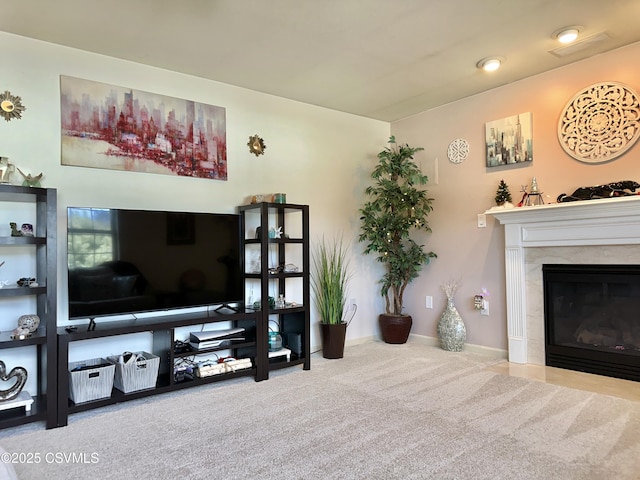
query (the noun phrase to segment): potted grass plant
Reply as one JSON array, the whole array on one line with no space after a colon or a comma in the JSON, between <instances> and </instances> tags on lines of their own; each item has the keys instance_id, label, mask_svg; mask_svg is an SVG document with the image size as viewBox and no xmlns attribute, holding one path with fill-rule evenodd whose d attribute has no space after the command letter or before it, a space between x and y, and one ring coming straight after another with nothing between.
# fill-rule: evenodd
<instances>
[{"instance_id":1,"label":"potted grass plant","mask_svg":"<svg viewBox=\"0 0 640 480\"><path fill-rule=\"evenodd\" d=\"M323 353L323 357L333 359L342 358L344 354L344 347L348 322L346 321L348 288L351 277L350 265L346 247L341 236L329 241L322 237L312 253L313 270L311 274L311 282L315 300L315 304L319 314Z\"/></svg>"},{"instance_id":2,"label":"potted grass plant","mask_svg":"<svg viewBox=\"0 0 640 480\"><path fill-rule=\"evenodd\" d=\"M371 174L374 183L366 188L365 193L369 198L360 210L361 230L359 241L366 243L365 253L375 254L378 260L387 268L381 280L381 294L385 299L386 304L385 313L378 316L382 338L386 343L406 343L412 324L412 317L403 311L403 302L405 290L408 284L418 276L421 270L436 254L431 251L427 251L410 236L416 231L431 232L428 222L428 216L432 209L432 198L427 197L426 189L420 187L426 184L428 179L420 170L413 160L413 155L424 148L397 144L394 136L391 136L387 147L377 155L379 161Z\"/></svg>"}]
</instances>

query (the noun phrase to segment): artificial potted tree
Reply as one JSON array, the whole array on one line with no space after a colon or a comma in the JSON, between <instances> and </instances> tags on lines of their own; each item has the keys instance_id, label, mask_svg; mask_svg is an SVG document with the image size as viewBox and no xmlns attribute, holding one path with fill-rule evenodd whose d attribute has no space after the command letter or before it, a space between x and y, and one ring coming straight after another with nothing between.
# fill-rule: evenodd
<instances>
[{"instance_id":1,"label":"artificial potted tree","mask_svg":"<svg viewBox=\"0 0 640 480\"><path fill-rule=\"evenodd\" d=\"M432 232L426 218L432 210L433 198L428 198L426 190L418 187L425 185L428 179L420 170L413 160L413 155L424 148L397 144L394 136L391 136L387 147L377 155L378 163L370 175L375 182L365 189L368 199L360 210L361 230L359 241L367 243L364 253L372 253L377 255L377 260L385 265L386 272L381 279L381 294L385 299L386 304L385 313L379 316L380 327L382 338L386 343L406 343L413 323L411 316L403 312L403 298L407 285L417 277L423 267L437 256L434 252L425 250L423 245L419 245L410 235L417 231Z\"/></svg>"},{"instance_id":2,"label":"artificial potted tree","mask_svg":"<svg viewBox=\"0 0 640 480\"><path fill-rule=\"evenodd\" d=\"M348 324L346 320L348 287L351 276L349 261L346 248L340 236L329 242L323 237L316 246L312 254L313 270L311 274L311 283L319 316L324 358L335 359L343 357L346 334Z\"/></svg>"}]
</instances>

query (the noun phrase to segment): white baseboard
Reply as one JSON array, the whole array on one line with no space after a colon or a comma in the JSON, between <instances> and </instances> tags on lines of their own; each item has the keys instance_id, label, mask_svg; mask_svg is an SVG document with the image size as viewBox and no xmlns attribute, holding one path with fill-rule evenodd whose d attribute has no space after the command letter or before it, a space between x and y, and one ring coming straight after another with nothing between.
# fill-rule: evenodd
<instances>
[{"instance_id":1,"label":"white baseboard","mask_svg":"<svg viewBox=\"0 0 640 480\"><path fill-rule=\"evenodd\" d=\"M508 359L508 351L506 350L480 345L466 343L464 347L464 351L492 357L495 358ZM433 337L414 334L410 334L409 340L426 345L439 347L440 346L438 338Z\"/></svg>"},{"instance_id":2,"label":"white baseboard","mask_svg":"<svg viewBox=\"0 0 640 480\"><path fill-rule=\"evenodd\" d=\"M501 359L508 359L508 351L491 347L467 343L464 347L464 351ZM414 334L410 334L409 341L419 343L425 345L436 347L440 346L438 338L427 336ZM382 341L378 336L369 336L355 339L347 339L345 343L345 348L373 341ZM312 346L311 352L314 353L322 351L322 345Z\"/></svg>"},{"instance_id":3,"label":"white baseboard","mask_svg":"<svg viewBox=\"0 0 640 480\"><path fill-rule=\"evenodd\" d=\"M347 339L345 343L345 347L349 346L353 346L378 340L377 337L373 336L369 336L367 337L363 337L355 339Z\"/></svg>"}]
</instances>

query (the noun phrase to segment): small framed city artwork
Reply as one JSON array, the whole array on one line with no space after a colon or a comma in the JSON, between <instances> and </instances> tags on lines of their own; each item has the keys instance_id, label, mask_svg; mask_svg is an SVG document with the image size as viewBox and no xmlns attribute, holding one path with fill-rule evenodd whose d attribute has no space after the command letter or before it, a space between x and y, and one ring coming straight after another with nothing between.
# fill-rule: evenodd
<instances>
[{"instance_id":1,"label":"small framed city artwork","mask_svg":"<svg viewBox=\"0 0 640 480\"><path fill-rule=\"evenodd\" d=\"M492 167L530 164L533 160L532 127L532 112L516 114L515 115L491 122L485 123L486 163L486 167Z\"/></svg>"}]
</instances>

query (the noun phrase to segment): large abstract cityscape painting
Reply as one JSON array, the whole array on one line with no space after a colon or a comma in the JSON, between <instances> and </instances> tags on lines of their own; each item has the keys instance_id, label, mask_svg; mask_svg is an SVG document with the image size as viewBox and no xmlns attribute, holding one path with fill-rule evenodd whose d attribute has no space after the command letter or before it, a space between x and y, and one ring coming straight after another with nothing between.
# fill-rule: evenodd
<instances>
[{"instance_id":1,"label":"large abstract cityscape painting","mask_svg":"<svg viewBox=\"0 0 640 480\"><path fill-rule=\"evenodd\" d=\"M61 76L61 115L62 141L61 164L66 165L183 176L221 180L227 180L226 115L225 108L66 76Z\"/></svg>"},{"instance_id":2,"label":"large abstract cityscape painting","mask_svg":"<svg viewBox=\"0 0 640 480\"><path fill-rule=\"evenodd\" d=\"M533 161L532 130L532 113L528 112L504 118L496 121L490 122L485 124L486 144L486 166L491 167L511 165L521 165Z\"/></svg>"}]
</instances>

